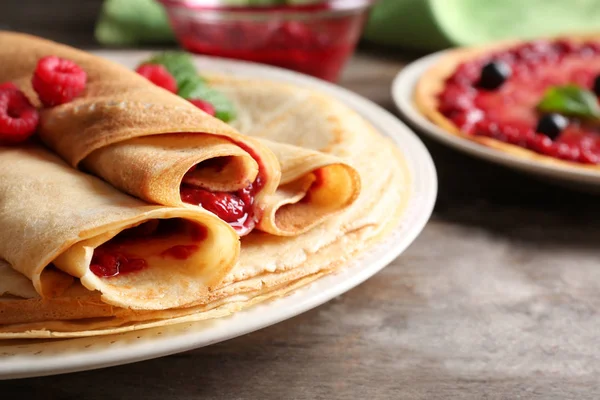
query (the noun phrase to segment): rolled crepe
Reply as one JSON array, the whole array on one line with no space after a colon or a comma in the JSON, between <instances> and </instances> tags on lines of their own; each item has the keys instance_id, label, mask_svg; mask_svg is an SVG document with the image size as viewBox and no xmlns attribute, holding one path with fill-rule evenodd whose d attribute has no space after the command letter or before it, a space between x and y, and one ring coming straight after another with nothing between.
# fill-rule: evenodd
<instances>
[{"instance_id":1,"label":"rolled crepe","mask_svg":"<svg viewBox=\"0 0 600 400\"><path fill-rule=\"evenodd\" d=\"M208 115L189 102L151 83L143 77L120 65L78 50L33 36L9 32L0 32L0 82L13 81L36 102L37 97L31 86L31 78L38 61L42 56L53 55L75 61L88 75L85 93L68 103L43 110L40 116L39 135L46 144L72 166L87 170L109 182L114 186L148 202L172 206L202 206L232 225L241 236L250 232L262 215L265 200L276 190L280 177L279 163L273 153L253 139L242 135L228 125Z\"/></svg>"},{"instance_id":2,"label":"rolled crepe","mask_svg":"<svg viewBox=\"0 0 600 400\"><path fill-rule=\"evenodd\" d=\"M329 125L305 131L306 135L299 139L315 144L314 148L328 148L327 154L351 162L361 176L362 188L360 195L351 206L305 233L294 237L280 237L255 231L243 238L239 259L235 266L216 286L211 288L207 297L184 307L165 310L134 310L108 306L100 300L99 295L75 284L68 288L61 296L47 300L28 296L25 286L21 298L0 296L0 338L60 338L118 333L224 316L264 301L282 296L327 274L337 271L395 227L410 197L410 171L404 163L402 154L391 140L384 138L366 121L354 112L328 96L308 93L304 89L260 80L255 86L266 88L264 97L248 98L238 110L255 110L247 115L249 121L262 121L254 125L257 131L272 134L272 138L283 137L290 119L304 121L308 127L316 121L330 121ZM287 97L282 94L296 91L305 96L302 104L294 104L293 111L285 115L271 115L266 119L263 108L252 109L258 102ZM292 135L285 140L293 144L297 143ZM4 276L0 269L0 293ZM280 130L267 128L282 126ZM155 331L148 335L161 334ZM201 325L191 329L202 329Z\"/></svg>"},{"instance_id":3,"label":"rolled crepe","mask_svg":"<svg viewBox=\"0 0 600 400\"><path fill-rule=\"evenodd\" d=\"M199 208L170 208L150 205L122 193L99 179L71 168L56 156L38 146L30 146L0 149L0 259L5 260L12 269L31 281L36 292L43 298L60 296L78 280L89 291L97 291L103 303L133 309L166 309L200 301L207 296L211 287L219 283L233 267L239 254L239 239L234 230L213 214ZM23 279L13 274L0 287L0 291L16 296L32 297L23 287Z\"/></svg>"},{"instance_id":4,"label":"rolled crepe","mask_svg":"<svg viewBox=\"0 0 600 400\"><path fill-rule=\"evenodd\" d=\"M264 214L258 228L275 235L291 236L303 233L317 226L354 203L361 191L361 178L351 160L357 157L342 157L362 152L370 145L364 141L368 128L360 116L317 92L282 83L208 74L209 84L227 95L235 104L238 111L236 119L231 124L244 134L255 137L263 145L273 151L279 160L282 176L276 192L265 205ZM361 141L349 133L358 131Z\"/></svg>"},{"instance_id":5,"label":"rolled crepe","mask_svg":"<svg viewBox=\"0 0 600 400\"><path fill-rule=\"evenodd\" d=\"M360 162L363 167L377 154L388 167L384 172L365 182L372 191L364 192L356 203L340 215L328 220L316 228L304 234L292 238L267 235L255 232L244 238L239 261L219 285L211 290L209 297L202 302L186 307L164 310L130 310L107 306L93 293L74 285L59 297L44 301L38 298L0 298L0 338L58 338L110 334L222 317L261 302L282 296L342 267L349 258L368 247L374 240L394 226L406 203L408 194L399 189L405 186L409 174L393 147L387 141L371 146Z\"/></svg>"},{"instance_id":6,"label":"rolled crepe","mask_svg":"<svg viewBox=\"0 0 600 400\"><path fill-rule=\"evenodd\" d=\"M294 236L308 231L335 214L349 207L359 195L361 186L359 173L345 161L332 155L260 138L259 141L274 152L280 163L282 174L280 183L275 193L265 204L263 216L259 223L258 228L269 233L281 236Z\"/></svg>"},{"instance_id":7,"label":"rolled crepe","mask_svg":"<svg viewBox=\"0 0 600 400\"><path fill-rule=\"evenodd\" d=\"M275 142L263 142L241 135L227 125L205 114L186 101L153 85L133 72L110 62L58 44L20 34L0 33L0 59L8 61L0 66L0 80L18 81L32 96L29 80L38 58L49 53L75 61L89 74L87 89L83 96L67 104L42 111L40 135L46 143L72 165L92 172L124 191L147 201L170 206L199 205L212 212L233 226L240 235L246 235L258 222L258 228L271 234L290 236L305 232L351 204L360 191L360 180L357 172L345 162L334 157L293 146L282 146ZM280 182L281 169L286 170L284 179Z\"/></svg>"}]
</instances>

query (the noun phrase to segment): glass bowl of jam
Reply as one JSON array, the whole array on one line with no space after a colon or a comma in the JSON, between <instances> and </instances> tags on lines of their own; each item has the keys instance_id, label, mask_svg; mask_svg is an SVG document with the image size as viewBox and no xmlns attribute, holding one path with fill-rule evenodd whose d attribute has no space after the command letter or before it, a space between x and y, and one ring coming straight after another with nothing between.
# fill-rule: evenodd
<instances>
[{"instance_id":1,"label":"glass bowl of jam","mask_svg":"<svg viewBox=\"0 0 600 400\"><path fill-rule=\"evenodd\" d=\"M343 67L355 48L374 0L296 0L292 5L280 0L245 1L221 0L160 0L165 7L172 27L181 47L195 53L256 62L273 65L297 71L329 81L337 81ZM261 3L262 5L246 5L249 3Z\"/></svg>"}]
</instances>

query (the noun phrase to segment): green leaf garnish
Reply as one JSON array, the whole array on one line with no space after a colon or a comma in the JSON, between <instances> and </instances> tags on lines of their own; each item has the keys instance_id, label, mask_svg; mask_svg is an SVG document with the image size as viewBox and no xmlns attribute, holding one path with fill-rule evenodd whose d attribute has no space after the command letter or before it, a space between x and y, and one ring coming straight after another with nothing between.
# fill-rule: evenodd
<instances>
[{"instance_id":1,"label":"green leaf garnish","mask_svg":"<svg viewBox=\"0 0 600 400\"><path fill-rule=\"evenodd\" d=\"M223 94L207 85L205 79L200 76L197 71L190 54L183 51L166 51L155 55L140 64L158 64L163 65L176 80L178 88L178 95L186 99L201 99L212 104L215 109L216 117L227 123L236 117L234 104Z\"/></svg>"},{"instance_id":2,"label":"green leaf garnish","mask_svg":"<svg viewBox=\"0 0 600 400\"><path fill-rule=\"evenodd\" d=\"M202 80L198 81L199 80L188 79L178 93L182 97L188 99L202 99L212 104L215 109L216 117L227 123L236 117L234 104L222 93L210 87Z\"/></svg>"},{"instance_id":3,"label":"green leaf garnish","mask_svg":"<svg viewBox=\"0 0 600 400\"><path fill-rule=\"evenodd\" d=\"M198 76L196 79L191 78L186 80L178 93L178 95L186 99L202 99L212 104L215 109L216 117L227 123L235 118L235 107L227 97L220 92L208 86L202 78Z\"/></svg>"},{"instance_id":4,"label":"green leaf garnish","mask_svg":"<svg viewBox=\"0 0 600 400\"><path fill-rule=\"evenodd\" d=\"M565 86L557 86L549 88L544 95L537 107L539 111L546 113L558 113L566 116L570 116L585 119L600 119L600 107L596 95L591 91L575 85L569 85Z\"/></svg>"},{"instance_id":5,"label":"green leaf garnish","mask_svg":"<svg viewBox=\"0 0 600 400\"><path fill-rule=\"evenodd\" d=\"M198 75L194 75L196 76L191 76L185 79L182 84L178 91L178 95L186 99L195 98L195 93L200 91L200 87L205 86L205 82L203 78Z\"/></svg>"},{"instance_id":6,"label":"green leaf garnish","mask_svg":"<svg viewBox=\"0 0 600 400\"><path fill-rule=\"evenodd\" d=\"M167 51L155 55L140 64L159 64L164 66L175 79L180 91L187 79L200 79L193 62L192 57L188 53L180 51Z\"/></svg>"}]
</instances>

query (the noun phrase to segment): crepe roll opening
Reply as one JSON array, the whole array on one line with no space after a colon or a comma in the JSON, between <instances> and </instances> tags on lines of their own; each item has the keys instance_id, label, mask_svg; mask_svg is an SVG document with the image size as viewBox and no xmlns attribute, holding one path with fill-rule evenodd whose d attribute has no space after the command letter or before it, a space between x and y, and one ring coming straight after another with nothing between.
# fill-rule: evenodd
<instances>
[{"instance_id":1,"label":"crepe roll opening","mask_svg":"<svg viewBox=\"0 0 600 400\"><path fill-rule=\"evenodd\" d=\"M236 143L254 162L251 176L235 174L240 170L233 157L215 157L199 163L190 169L183 178L180 190L181 200L185 203L199 206L211 212L234 228L240 236L246 235L255 227L260 215L256 198L259 193L264 187L267 179L264 166L259 156L249 147L240 143ZM245 166L246 171L251 166ZM241 162L246 160L240 157Z\"/></svg>"},{"instance_id":2,"label":"crepe roll opening","mask_svg":"<svg viewBox=\"0 0 600 400\"><path fill-rule=\"evenodd\" d=\"M120 229L75 244L53 261L54 265L61 270L78 278L87 289L100 291L105 302L115 305L138 309L163 309L166 305L164 299L169 299L168 307L180 306L196 301L224 276L233 265L239 249L231 244L232 230L223 223L206 224L195 220L179 217L160 217L135 223ZM215 217L207 214L210 219Z\"/></svg>"},{"instance_id":3,"label":"crepe roll opening","mask_svg":"<svg viewBox=\"0 0 600 400\"><path fill-rule=\"evenodd\" d=\"M248 163L247 157L243 156L219 156L202 161L191 168L184 176L182 180L182 186L190 186L215 191L234 191L245 188L255 180L258 172L258 168L256 164Z\"/></svg>"},{"instance_id":4,"label":"crepe roll opening","mask_svg":"<svg viewBox=\"0 0 600 400\"><path fill-rule=\"evenodd\" d=\"M206 227L180 218L174 219L152 220L124 230L106 242L94 249L89 269L97 276L103 278L110 278L138 272L167 260L177 260L185 263L194 258L207 236L208 232Z\"/></svg>"},{"instance_id":5,"label":"crepe roll opening","mask_svg":"<svg viewBox=\"0 0 600 400\"><path fill-rule=\"evenodd\" d=\"M208 134L196 133L168 133L137 138L104 147L96 150L83 160L83 167L104 179L123 191L152 203L176 206L181 205L181 187L192 187L214 192L233 192L245 188L258 177L259 169L257 161L246 151L226 138Z\"/></svg>"},{"instance_id":6,"label":"crepe roll opening","mask_svg":"<svg viewBox=\"0 0 600 400\"><path fill-rule=\"evenodd\" d=\"M356 172L345 164L333 164L322 168L316 169L311 175L312 182L305 195L299 203L309 203L316 206L334 209L339 208L353 201L357 194L357 181Z\"/></svg>"},{"instance_id":7,"label":"crepe roll opening","mask_svg":"<svg viewBox=\"0 0 600 400\"><path fill-rule=\"evenodd\" d=\"M319 224L323 219L332 214L341 211L354 202L360 191L360 179L354 169L344 164L332 164L313 170L312 172L279 187L276 195L281 199L272 205L271 211L279 235L292 235L304 232Z\"/></svg>"}]
</instances>

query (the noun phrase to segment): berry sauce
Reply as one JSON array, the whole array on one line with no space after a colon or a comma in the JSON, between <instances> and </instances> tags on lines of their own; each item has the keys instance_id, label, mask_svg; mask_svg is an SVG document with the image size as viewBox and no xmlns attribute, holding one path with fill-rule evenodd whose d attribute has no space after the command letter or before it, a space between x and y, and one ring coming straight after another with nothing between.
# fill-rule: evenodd
<instances>
[{"instance_id":1,"label":"berry sauce","mask_svg":"<svg viewBox=\"0 0 600 400\"><path fill-rule=\"evenodd\" d=\"M330 81L336 81L343 66L353 51L365 21L366 14L351 14L302 20L279 21L275 18L263 20L221 20L216 23L192 18L187 14L173 13L170 16L177 35L184 49L197 53L269 64L297 71Z\"/></svg>"},{"instance_id":2,"label":"berry sauce","mask_svg":"<svg viewBox=\"0 0 600 400\"><path fill-rule=\"evenodd\" d=\"M249 154L258 164L258 174L254 182L250 183L247 187L233 192L216 191L212 191L186 184L181 184L180 193L182 201L186 203L200 206L216 215L221 219L231 225L236 231L241 236L248 234L255 226L261 215L261 211L255 201L256 194L264 187L266 174L266 170L259 156L249 147L241 143L235 143ZM214 160L209 160L202 163L204 167L207 162L211 163L211 167L219 167L219 163L223 162L223 158L218 158ZM197 167L193 167L188 173L194 170ZM225 165L220 165L221 169Z\"/></svg>"},{"instance_id":3,"label":"berry sauce","mask_svg":"<svg viewBox=\"0 0 600 400\"><path fill-rule=\"evenodd\" d=\"M444 89L438 97L438 110L465 133L478 136L484 136L523 147L541 154L578 163L591 164L600 164L600 125L572 118L564 129L552 139L540 132L535 131L542 116L535 108L549 87L573 84L593 91L596 77L600 74L600 42L574 43L563 39L552 41L535 41L462 63L446 81ZM483 67L491 62L502 62L509 66L512 72L499 87L492 89L478 87Z\"/></svg>"},{"instance_id":4,"label":"berry sauce","mask_svg":"<svg viewBox=\"0 0 600 400\"><path fill-rule=\"evenodd\" d=\"M96 275L100 277L114 277L114 276L126 274L144 269L147 267L147 263L145 259L128 256L121 252L110 249L96 248L90 266L90 270Z\"/></svg>"},{"instance_id":5,"label":"berry sauce","mask_svg":"<svg viewBox=\"0 0 600 400\"><path fill-rule=\"evenodd\" d=\"M107 278L131 273L142 270L148 267L146 259L130 254L127 248L133 244L149 243L154 239L164 238L172 234L185 232L190 240L196 243L200 243L206 238L208 233L206 227L178 219L170 220L153 220L123 231L105 243L95 249L89 269L97 276ZM185 260L198 250L200 246L195 245L175 245L161 252L157 256L179 260Z\"/></svg>"}]
</instances>

